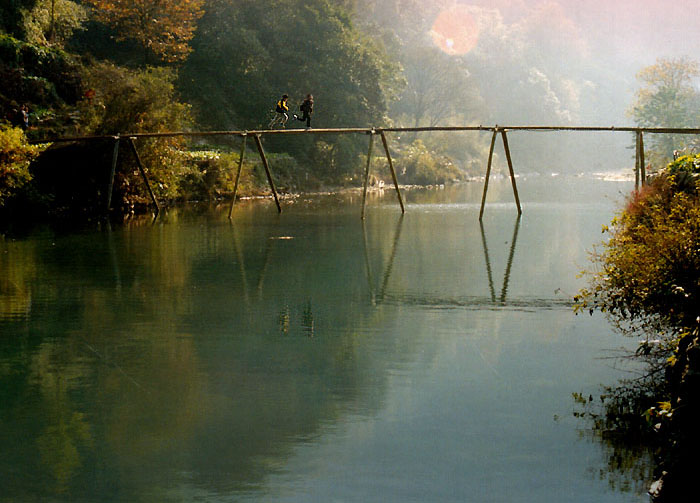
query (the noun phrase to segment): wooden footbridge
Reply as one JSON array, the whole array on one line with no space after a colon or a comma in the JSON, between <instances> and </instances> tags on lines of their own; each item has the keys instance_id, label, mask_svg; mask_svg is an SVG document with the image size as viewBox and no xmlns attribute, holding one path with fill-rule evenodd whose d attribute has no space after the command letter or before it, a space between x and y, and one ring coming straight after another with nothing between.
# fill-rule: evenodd
<instances>
[{"instance_id":1,"label":"wooden footbridge","mask_svg":"<svg viewBox=\"0 0 700 503\"><path fill-rule=\"evenodd\" d=\"M189 137L240 137L242 141L229 214L230 219L234 207L245 153L247 137L252 137L263 165L278 212L283 211L281 206L268 161L264 152L261 140L263 136L280 135L364 134L369 136L369 144L364 176L361 218L365 217L366 198L375 136L380 137L402 214L406 212L392 159L386 133L395 132L440 132L488 131L492 133L479 215L480 221L483 216L491 171L494 149L497 138L501 137L506 157L513 193L518 215L522 212L508 140L507 133L518 131L559 132L566 131L591 132L617 132L634 133L636 137L635 176L635 188L646 182L644 147L644 134L665 134L696 135L700 134L700 129L682 128L667 128L559 126L452 126L385 128L286 129L237 131L221 131L136 133L102 136L85 136L67 137L44 141L53 143L96 140L113 140L114 144L106 205L107 212L111 206L111 200L120 144L125 141L134 156L145 185L151 198L156 215L160 209L139 156L134 140L142 138Z\"/></svg>"}]
</instances>

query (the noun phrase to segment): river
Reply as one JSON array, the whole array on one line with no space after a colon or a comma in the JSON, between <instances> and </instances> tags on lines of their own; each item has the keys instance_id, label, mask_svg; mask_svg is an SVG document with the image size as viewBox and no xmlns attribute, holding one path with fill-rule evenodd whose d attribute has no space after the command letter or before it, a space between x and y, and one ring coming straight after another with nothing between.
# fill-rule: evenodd
<instances>
[{"instance_id":1,"label":"river","mask_svg":"<svg viewBox=\"0 0 700 503\"><path fill-rule=\"evenodd\" d=\"M593 396L629 373L613 357L636 343L614 333L604 316L574 315L570 299L585 283L577 274L589 266L588 254L604 237L601 232L633 185L631 181L585 176L525 176L518 181L524 215L518 219L508 180L492 181L482 226L478 219L482 183L407 191L404 217L392 190L371 194L363 223L360 192L284 198L280 215L270 200L240 202L229 222L227 205L170 210L154 221L75 231L37 230L26 235L0 237L0 502L50 501L207 502L258 501L307 502L645 502L650 463L643 455L635 472L622 470L607 445L597 440L586 421L576 417L572 393Z\"/></svg>"}]
</instances>

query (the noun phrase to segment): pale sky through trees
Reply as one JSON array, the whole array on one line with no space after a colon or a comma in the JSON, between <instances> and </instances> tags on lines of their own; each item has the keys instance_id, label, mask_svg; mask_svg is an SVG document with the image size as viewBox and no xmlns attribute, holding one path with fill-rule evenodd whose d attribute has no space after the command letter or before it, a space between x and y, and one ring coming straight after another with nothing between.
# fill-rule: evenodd
<instances>
[{"instance_id":1,"label":"pale sky through trees","mask_svg":"<svg viewBox=\"0 0 700 503\"><path fill-rule=\"evenodd\" d=\"M628 113L641 84L635 76L644 68L656 63L659 58L700 58L700 0L422 0L396 0L397 12L415 11L418 4L427 17L423 23L434 46L464 62L483 99L485 113L478 116L479 121L516 125L552 125L633 126L635 121ZM628 138L622 135L592 136L588 138L579 135L567 145L550 142L548 138L523 137L522 153L530 146L534 157L529 163L534 166L543 148L554 158L567 159L574 148L584 151L602 165L622 165L629 163Z\"/></svg>"},{"instance_id":2,"label":"pale sky through trees","mask_svg":"<svg viewBox=\"0 0 700 503\"><path fill-rule=\"evenodd\" d=\"M688 55L697 53L700 48L700 0L468 0L457 3L478 6L487 9L498 9L506 24L519 23L539 8L555 6L560 8L560 17L549 18L552 26L566 22L572 23L579 31L570 35L587 43L592 51L599 56L608 56L626 62L636 61L645 65L653 63L657 56ZM556 11L550 8L549 12Z\"/></svg>"},{"instance_id":3,"label":"pale sky through trees","mask_svg":"<svg viewBox=\"0 0 700 503\"><path fill-rule=\"evenodd\" d=\"M547 81L567 109L571 109L571 102L581 105L580 115L573 109L571 115L575 121L628 123L629 119L624 113L638 86L635 76L642 68L654 64L658 58L695 57L700 51L700 0L466 0L453 2L434 0L435 4L450 8L456 6L465 7L478 21L480 32L472 53L484 62L510 59L530 68L532 73ZM586 86L598 90L597 102L616 104L608 109L586 110ZM563 87L568 88L574 99L567 101ZM508 73L503 73L503 79L509 79Z\"/></svg>"}]
</instances>

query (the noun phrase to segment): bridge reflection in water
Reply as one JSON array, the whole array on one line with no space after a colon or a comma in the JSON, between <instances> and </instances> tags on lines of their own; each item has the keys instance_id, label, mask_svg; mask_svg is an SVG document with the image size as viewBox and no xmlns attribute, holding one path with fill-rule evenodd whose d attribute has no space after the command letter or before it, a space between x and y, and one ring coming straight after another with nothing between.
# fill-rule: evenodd
<instances>
[{"instance_id":1,"label":"bridge reflection in water","mask_svg":"<svg viewBox=\"0 0 700 503\"><path fill-rule=\"evenodd\" d=\"M377 286L369 256L369 245L364 220L362 225L366 273L371 304L375 306L385 303L398 304L422 305L428 307L456 307L476 309L506 307L526 309L531 308L545 309L563 307L570 307L572 301L560 297L542 298L516 298L508 299L508 288L514 261L521 221L520 214L515 219L500 291L497 295L491 258L489 252L485 227L482 221L479 221L481 240L489 289L489 296L468 295L448 297L442 297L428 294L422 295L392 291L388 288L399 246L404 215L400 215L397 221L389 255L381 275L381 280Z\"/></svg>"}]
</instances>

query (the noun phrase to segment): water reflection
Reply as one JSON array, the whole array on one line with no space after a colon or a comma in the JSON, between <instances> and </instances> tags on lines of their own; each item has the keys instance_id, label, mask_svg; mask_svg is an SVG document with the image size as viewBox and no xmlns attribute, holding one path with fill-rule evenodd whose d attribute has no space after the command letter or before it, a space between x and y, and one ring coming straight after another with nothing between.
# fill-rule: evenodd
<instances>
[{"instance_id":1,"label":"water reflection","mask_svg":"<svg viewBox=\"0 0 700 503\"><path fill-rule=\"evenodd\" d=\"M382 270L380 285L376 286L369 254L370 245L367 230L363 220L362 225L362 233L366 274L368 284L370 303L375 306L389 300L393 302L403 302L417 305L451 307L467 307L482 308L489 305L498 306L508 306L516 308L549 308L566 306L570 305L570 299L553 297L549 298L520 298L508 299L508 288L514 261L521 221L521 217L517 216L514 222L512 234L508 248L508 254L499 295L497 295L493 277L493 272L484 223L478 221L490 296L486 297L472 295L447 298L433 293L429 295L411 295L406 292L387 294L389 282L393 271L399 245L403 221L403 215L399 215L393 233L389 255L385 262L381 264ZM471 257L464 257L467 261ZM508 246L508 241L503 244Z\"/></svg>"},{"instance_id":2,"label":"water reflection","mask_svg":"<svg viewBox=\"0 0 700 503\"><path fill-rule=\"evenodd\" d=\"M390 254L383 272L381 285L378 294L375 291L374 283L369 256L367 232L364 218L362 221L362 233L363 239L365 260L370 298L372 305L376 305L384 300L388 283L391 276L392 271L400 237L404 214L402 213L398 218L394 231Z\"/></svg>"},{"instance_id":3,"label":"water reflection","mask_svg":"<svg viewBox=\"0 0 700 503\"><path fill-rule=\"evenodd\" d=\"M551 422L552 412L568 405L570 390L603 378L605 367L591 363L599 346L579 343L605 330L602 324L577 329L567 309L556 309L555 287L574 288L571 255L586 251L573 237L598 235L599 214L579 223L580 211L556 219L532 218L522 228L509 209L492 213L480 228L474 209L445 205L398 214L393 197L385 209L378 203L362 226L354 205L316 203L294 205L281 216L243 204L230 224L224 215L162 214L156 226L114 228L97 233L39 236L21 241L1 243L0 312L0 487L0 501L62 501L377 500L477 501L516 500L531 480L538 479L533 500L557 501L574 490L583 500L623 501L583 478L592 448L576 444L574 427Z\"/></svg>"},{"instance_id":4,"label":"water reflection","mask_svg":"<svg viewBox=\"0 0 700 503\"><path fill-rule=\"evenodd\" d=\"M504 274L502 287L500 296L498 300L502 304L506 302L508 283L510 276L517 240L521 217L520 215L516 217L507 263ZM491 300L494 304L497 302L495 292L491 266L485 232L483 222L479 221L480 228L488 278Z\"/></svg>"}]
</instances>

